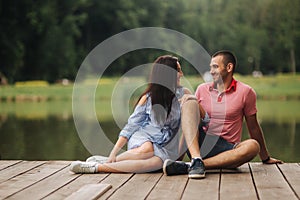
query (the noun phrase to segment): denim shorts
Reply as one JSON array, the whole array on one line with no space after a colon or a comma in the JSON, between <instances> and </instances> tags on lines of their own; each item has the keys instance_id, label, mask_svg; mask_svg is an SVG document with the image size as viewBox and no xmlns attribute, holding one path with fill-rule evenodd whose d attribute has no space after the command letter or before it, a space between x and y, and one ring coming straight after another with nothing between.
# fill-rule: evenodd
<instances>
[{"instance_id":1,"label":"denim shorts","mask_svg":"<svg viewBox=\"0 0 300 200\"><path fill-rule=\"evenodd\" d=\"M202 128L199 128L199 142L200 152L201 156L203 159L215 156L216 155L225 151L231 150L235 148L236 144L230 143L221 137L216 135L214 135L206 134ZM191 157L189 151L187 151L187 155L190 157Z\"/></svg>"}]
</instances>

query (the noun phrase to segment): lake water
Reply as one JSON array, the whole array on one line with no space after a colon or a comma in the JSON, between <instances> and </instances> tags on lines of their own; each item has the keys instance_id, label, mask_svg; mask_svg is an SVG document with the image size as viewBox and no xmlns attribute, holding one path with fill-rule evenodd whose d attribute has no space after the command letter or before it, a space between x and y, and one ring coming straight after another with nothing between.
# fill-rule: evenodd
<instances>
[{"instance_id":1,"label":"lake water","mask_svg":"<svg viewBox=\"0 0 300 200\"><path fill-rule=\"evenodd\" d=\"M0 106L0 153L1 159L47 160L82 160L91 155L84 145L77 133L72 115L71 102L48 102L32 103L28 102L22 103L7 103L1 102ZM300 106L300 102L296 101L258 101L258 118L264 132L268 148L272 156L279 158L287 162L300 162L300 115L298 110ZM111 117L99 118L99 123L107 137L113 144L118 137L119 129ZM99 145L99 153L104 152L107 154L107 150L101 150L101 141L90 137L93 145ZM243 138L247 138L248 136L246 127L243 128Z\"/></svg>"}]
</instances>

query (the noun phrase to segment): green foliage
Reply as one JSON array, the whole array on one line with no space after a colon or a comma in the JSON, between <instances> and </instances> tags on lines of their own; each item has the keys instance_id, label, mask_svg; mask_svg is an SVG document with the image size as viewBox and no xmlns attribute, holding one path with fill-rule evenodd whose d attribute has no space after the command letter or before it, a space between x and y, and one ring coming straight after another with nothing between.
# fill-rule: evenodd
<instances>
[{"instance_id":1,"label":"green foliage","mask_svg":"<svg viewBox=\"0 0 300 200\"><path fill-rule=\"evenodd\" d=\"M17 1L13 0L8 1L0 0L0 56L1 60L0 70L8 79L10 83L25 80L45 80L51 82L64 78L74 79L78 69L83 60L94 47L109 37L122 31L134 28L154 26L170 28L181 32L191 37L197 41L210 53L223 49L228 49L235 52L239 61L238 73L248 74L255 70L260 70L265 74L283 72L295 72L300 70L300 25L300 0L214 0L191 0L187 1L177 0L170 1L154 0L65 0L61 1L55 0L36 1L32 0ZM151 62L159 55L166 52L154 50L141 50L126 54L115 61L108 70L106 75L119 75L138 65ZM194 74L194 70L186 68L185 74Z\"/></svg>"}]
</instances>

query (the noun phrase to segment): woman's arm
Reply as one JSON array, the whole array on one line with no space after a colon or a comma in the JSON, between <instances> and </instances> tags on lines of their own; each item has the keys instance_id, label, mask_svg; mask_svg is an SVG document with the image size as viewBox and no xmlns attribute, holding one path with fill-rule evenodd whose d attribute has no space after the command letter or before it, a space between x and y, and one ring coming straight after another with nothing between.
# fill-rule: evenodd
<instances>
[{"instance_id":1,"label":"woman's arm","mask_svg":"<svg viewBox=\"0 0 300 200\"><path fill-rule=\"evenodd\" d=\"M116 157L118 153L128 141L128 140L131 136L141 125L145 119L145 116L146 112L144 106L147 100L147 96L145 95L141 97L141 98L139 101L137 106L139 106L137 109L137 107L130 117L129 116L128 122L124 128L122 130L119 135L119 137L116 143L109 156L108 162L114 162L116 161Z\"/></svg>"},{"instance_id":2,"label":"woman's arm","mask_svg":"<svg viewBox=\"0 0 300 200\"><path fill-rule=\"evenodd\" d=\"M120 151L127 142L129 140L126 137L120 136L117 141L109 156L109 158L107 162L112 163L110 162L115 162L116 160L117 153Z\"/></svg>"},{"instance_id":3,"label":"woman's arm","mask_svg":"<svg viewBox=\"0 0 300 200\"><path fill-rule=\"evenodd\" d=\"M121 131L120 134L120 136L126 137L128 139L130 138L132 134L138 130L147 119L146 107L147 97L145 94L139 101L134 111L130 116L127 123Z\"/></svg>"}]
</instances>

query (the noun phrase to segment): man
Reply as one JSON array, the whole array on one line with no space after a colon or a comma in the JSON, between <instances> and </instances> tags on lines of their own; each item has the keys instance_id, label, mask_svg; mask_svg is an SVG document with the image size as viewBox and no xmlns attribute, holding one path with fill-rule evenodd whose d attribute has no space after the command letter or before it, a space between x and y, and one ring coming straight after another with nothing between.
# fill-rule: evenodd
<instances>
[{"instance_id":1,"label":"man","mask_svg":"<svg viewBox=\"0 0 300 200\"><path fill-rule=\"evenodd\" d=\"M241 82L237 81L233 78L234 71L237 64L236 58L232 52L224 50L215 53L212 57L210 65L210 72L213 79L213 83L205 83L198 86L195 94L196 98L187 97L183 98L182 113L182 125L183 135L188 148L188 154L191 159L191 166L184 162L178 161L166 160L164 164L163 169L166 175L188 174L189 178L205 178L205 169L228 168L235 168L251 160L258 154L264 164L284 163L279 159L271 158L266 146L262 130L257 120L256 95L253 89L249 86ZM241 142L242 128L243 118L245 118L249 134L251 138ZM208 123L208 115L211 121ZM200 123L206 120L206 124Z\"/></svg>"}]
</instances>

